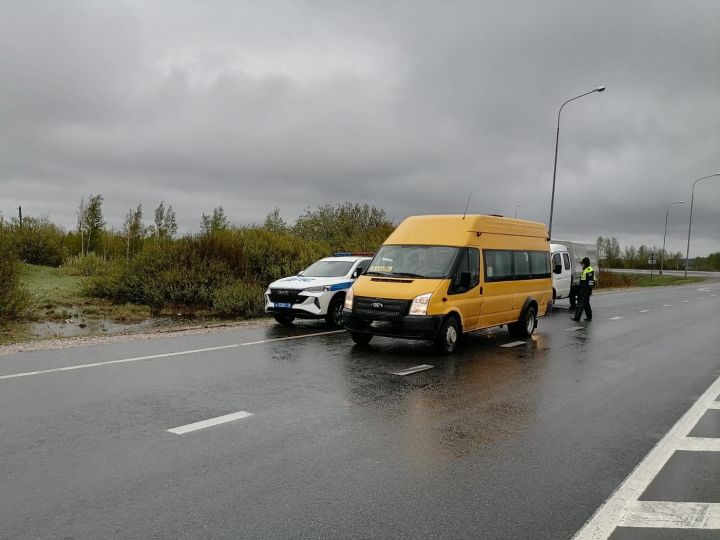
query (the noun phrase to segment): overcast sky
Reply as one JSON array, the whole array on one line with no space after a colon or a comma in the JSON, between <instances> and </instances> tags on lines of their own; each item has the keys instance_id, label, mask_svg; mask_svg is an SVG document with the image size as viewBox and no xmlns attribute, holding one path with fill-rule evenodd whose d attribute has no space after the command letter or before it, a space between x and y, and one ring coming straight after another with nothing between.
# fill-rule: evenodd
<instances>
[{"instance_id":1,"label":"overcast sky","mask_svg":"<svg viewBox=\"0 0 720 540\"><path fill-rule=\"evenodd\" d=\"M557 112L563 101L603 84L608 90L570 103L562 113L553 237L589 241L601 236L617 236L621 243L661 245L667 203L686 200L671 210L667 249L685 251L692 180L720 170L720 1L703 1L417 1L119 1L0 0L0 210L8 218L21 203L26 214L47 216L66 227L74 227L78 201L92 193L103 194L108 224L119 228L127 209L142 203L147 216L162 199L175 207L182 231L198 230L200 215L221 204L235 224L260 223L276 205L290 223L307 207L343 201L367 202L384 208L393 221L417 213L461 213L471 191L470 212L513 215L518 204L520 217L548 222ZM693 256L720 250L720 178L697 184L693 219Z\"/></svg>"}]
</instances>

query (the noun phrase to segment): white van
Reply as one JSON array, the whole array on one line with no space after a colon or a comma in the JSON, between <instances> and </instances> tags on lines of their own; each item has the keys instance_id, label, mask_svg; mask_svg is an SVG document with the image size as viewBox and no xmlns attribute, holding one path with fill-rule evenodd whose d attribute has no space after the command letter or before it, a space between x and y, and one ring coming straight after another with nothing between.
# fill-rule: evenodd
<instances>
[{"instance_id":1,"label":"white van","mask_svg":"<svg viewBox=\"0 0 720 540\"><path fill-rule=\"evenodd\" d=\"M570 297L572 281L572 266L569 251L565 245L551 243L550 245L553 282L553 301Z\"/></svg>"}]
</instances>

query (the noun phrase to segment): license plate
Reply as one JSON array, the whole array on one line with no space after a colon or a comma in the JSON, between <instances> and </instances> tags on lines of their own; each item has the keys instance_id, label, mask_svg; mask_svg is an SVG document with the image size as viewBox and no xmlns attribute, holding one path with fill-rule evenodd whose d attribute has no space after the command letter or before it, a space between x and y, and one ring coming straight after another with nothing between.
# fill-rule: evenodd
<instances>
[{"instance_id":1,"label":"license plate","mask_svg":"<svg viewBox=\"0 0 720 540\"><path fill-rule=\"evenodd\" d=\"M275 303L275 307L280 308L288 308L288 309L292 307L292 304L288 303Z\"/></svg>"}]
</instances>

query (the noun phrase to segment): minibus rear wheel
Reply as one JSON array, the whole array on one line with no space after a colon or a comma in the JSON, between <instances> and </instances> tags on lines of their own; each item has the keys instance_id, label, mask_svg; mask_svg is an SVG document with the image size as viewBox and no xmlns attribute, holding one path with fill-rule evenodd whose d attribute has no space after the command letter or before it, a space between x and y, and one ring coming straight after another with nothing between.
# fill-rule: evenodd
<instances>
[{"instance_id":1,"label":"minibus rear wheel","mask_svg":"<svg viewBox=\"0 0 720 540\"><path fill-rule=\"evenodd\" d=\"M444 321L439 331L435 341L436 350L444 354L449 354L455 351L461 337L461 333L460 326L456 317L449 315Z\"/></svg>"}]
</instances>

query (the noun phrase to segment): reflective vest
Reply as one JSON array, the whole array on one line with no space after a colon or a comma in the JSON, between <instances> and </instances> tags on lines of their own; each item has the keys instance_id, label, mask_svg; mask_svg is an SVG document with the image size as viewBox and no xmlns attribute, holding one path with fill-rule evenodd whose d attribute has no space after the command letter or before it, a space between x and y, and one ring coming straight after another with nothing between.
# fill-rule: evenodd
<instances>
[{"instance_id":1,"label":"reflective vest","mask_svg":"<svg viewBox=\"0 0 720 540\"><path fill-rule=\"evenodd\" d=\"M583 270L580 279L580 285L583 286L592 288L595 284L595 279L593 267L589 266Z\"/></svg>"}]
</instances>

